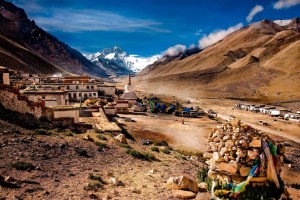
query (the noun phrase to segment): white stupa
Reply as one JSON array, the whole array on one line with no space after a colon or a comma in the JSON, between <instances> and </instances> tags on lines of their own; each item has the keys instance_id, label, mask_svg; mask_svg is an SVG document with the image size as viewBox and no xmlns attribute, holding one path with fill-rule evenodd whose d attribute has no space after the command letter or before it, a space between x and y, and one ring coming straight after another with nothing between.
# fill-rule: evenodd
<instances>
[{"instance_id":1,"label":"white stupa","mask_svg":"<svg viewBox=\"0 0 300 200\"><path fill-rule=\"evenodd\" d=\"M127 85L125 85L125 92L121 95L120 99L125 100L126 100L130 103L128 104L135 104L136 102L137 96L134 90L134 86L131 83L131 76L129 73L129 80Z\"/></svg>"}]
</instances>

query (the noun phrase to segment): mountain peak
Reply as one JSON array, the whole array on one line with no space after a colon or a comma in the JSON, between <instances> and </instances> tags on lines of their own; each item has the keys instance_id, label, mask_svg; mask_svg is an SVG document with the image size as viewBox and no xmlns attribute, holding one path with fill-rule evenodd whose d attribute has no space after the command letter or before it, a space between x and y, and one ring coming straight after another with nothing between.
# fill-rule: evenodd
<instances>
[{"instance_id":1,"label":"mountain peak","mask_svg":"<svg viewBox=\"0 0 300 200\"><path fill-rule=\"evenodd\" d=\"M86 55L87 58L93 62L97 64L99 62L105 62L110 63L114 65L116 65L124 69L126 69L124 74L128 74L128 71L134 72L138 72L142 70L142 69L158 60L161 56L160 55L156 55L151 57L141 57L137 55L130 55L125 52L122 48L118 46L116 46L109 48L105 48L94 54Z\"/></svg>"},{"instance_id":2,"label":"mountain peak","mask_svg":"<svg viewBox=\"0 0 300 200\"><path fill-rule=\"evenodd\" d=\"M250 29L254 29L259 31L260 32L264 34L271 34L273 35L277 33L278 32L285 30L284 28L272 21L266 19L261 21L253 23L249 26Z\"/></svg>"}]
</instances>

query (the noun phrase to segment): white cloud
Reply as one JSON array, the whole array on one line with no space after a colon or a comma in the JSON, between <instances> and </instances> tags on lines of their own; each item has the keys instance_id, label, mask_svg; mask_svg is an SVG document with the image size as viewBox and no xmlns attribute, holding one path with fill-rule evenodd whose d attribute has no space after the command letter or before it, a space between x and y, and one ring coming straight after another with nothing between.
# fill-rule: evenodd
<instances>
[{"instance_id":1,"label":"white cloud","mask_svg":"<svg viewBox=\"0 0 300 200\"><path fill-rule=\"evenodd\" d=\"M163 53L164 55L175 56L185 51L186 49L186 47L187 46L178 44L172 47L170 47L165 51Z\"/></svg>"},{"instance_id":2,"label":"white cloud","mask_svg":"<svg viewBox=\"0 0 300 200\"><path fill-rule=\"evenodd\" d=\"M233 32L242 28L244 24L240 23L236 25L225 30L218 30L213 32L208 35L204 35L199 41L199 48L203 48L202 49L215 43L221 40L226 36Z\"/></svg>"},{"instance_id":3,"label":"white cloud","mask_svg":"<svg viewBox=\"0 0 300 200\"><path fill-rule=\"evenodd\" d=\"M259 5L256 5L250 12L246 18L247 22L251 22L254 16L258 13L263 11L264 10L263 6Z\"/></svg>"},{"instance_id":4,"label":"white cloud","mask_svg":"<svg viewBox=\"0 0 300 200\"><path fill-rule=\"evenodd\" d=\"M146 19L142 19L127 17L116 13L98 10L86 9L81 10L75 9L52 9L50 15L44 17L38 16L34 18L38 25L42 27L47 30L57 30L67 32L97 31L124 31L128 32L139 31L164 32L170 32L168 30L161 28L162 24L156 21Z\"/></svg>"},{"instance_id":5,"label":"white cloud","mask_svg":"<svg viewBox=\"0 0 300 200\"><path fill-rule=\"evenodd\" d=\"M279 0L273 4L273 8L276 9L288 8L296 5L300 4L300 0Z\"/></svg>"},{"instance_id":6,"label":"white cloud","mask_svg":"<svg viewBox=\"0 0 300 200\"><path fill-rule=\"evenodd\" d=\"M192 49L196 47L196 45L194 44L190 44L189 49Z\"/></svg>"}]
</instances>

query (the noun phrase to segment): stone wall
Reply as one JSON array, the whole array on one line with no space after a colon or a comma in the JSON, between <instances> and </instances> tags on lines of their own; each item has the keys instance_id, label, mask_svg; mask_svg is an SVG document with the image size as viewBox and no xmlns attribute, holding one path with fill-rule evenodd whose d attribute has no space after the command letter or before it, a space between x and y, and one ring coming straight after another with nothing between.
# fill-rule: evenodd
<instances>
[{"instance_id":1,"label":"stone wall","mask_svg":"<svg viewBox=\"0 0 300 200\"><path fill-rule=\"evenodd\" d=\"M28 114L32 115L36 118L39 119L43 116L43 112L45 107L43 102L35 102L29 101L27 97L23 95L20 94L18 90L10 86L2 85L0 85L0 102L4 108L10 110L23 114Z\"/></svg>"}]
</instances>

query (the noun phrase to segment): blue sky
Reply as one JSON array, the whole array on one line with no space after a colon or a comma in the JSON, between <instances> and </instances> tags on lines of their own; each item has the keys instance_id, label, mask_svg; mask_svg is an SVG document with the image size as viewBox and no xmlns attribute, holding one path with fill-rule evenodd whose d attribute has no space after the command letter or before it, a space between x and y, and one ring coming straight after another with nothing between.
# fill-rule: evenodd
<instances>
[{"instance_id":1,"label":"blue sky","mask_svg":"<svg viewBox=\"0 0 300 200\"><path fill-rule=\"evenodd\" d=\"M130 54L136 54L142 56L151 56L156 54L160 54L170 47L188 48L192 45L198 46L200 41L200 46L206 46L217 37L221 37L250 23L264 19L276 20L277 19L287 19L299 17L300 9L300 0L198 0L99 0L9 0L18 6L24 8L30 18L36 21L37 25L49 32L65 43L83 53L92 53L108 47L119 46Z\"/></svg>"}]
</instances>

